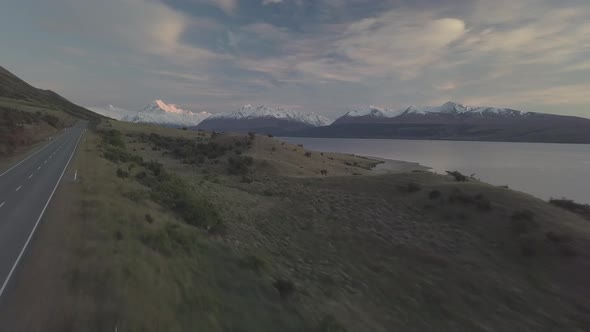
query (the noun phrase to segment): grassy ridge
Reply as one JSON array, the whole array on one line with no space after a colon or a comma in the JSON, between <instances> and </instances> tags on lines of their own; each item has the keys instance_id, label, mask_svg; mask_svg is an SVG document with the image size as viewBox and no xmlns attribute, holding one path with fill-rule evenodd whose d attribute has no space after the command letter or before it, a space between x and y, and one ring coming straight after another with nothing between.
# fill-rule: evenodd
<instances>
[{"instance_id":1,"label":"grassy ridge","mask_svg":"<svg viewBox=\"0 0 590 332\"><path fill-rule=\"evenodd\" d=\"M25 82L4 68L0 66L0 97L14 100L18 102L25 102L32 106L55 109L62 111L73 117L93 121L98 121L103 117L84 108L74 104L51 90L42 90L34 87Z\"/></svg>"}]
</instances>

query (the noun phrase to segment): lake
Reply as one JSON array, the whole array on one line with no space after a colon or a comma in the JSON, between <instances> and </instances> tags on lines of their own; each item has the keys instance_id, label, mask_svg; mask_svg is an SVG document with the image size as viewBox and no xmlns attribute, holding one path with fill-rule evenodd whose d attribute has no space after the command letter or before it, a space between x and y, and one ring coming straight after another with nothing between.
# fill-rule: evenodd
<instances>
[{"instance_id":1,"label":"lake","mask_svg":"<svg viewBox=\"0 0 590 332\"><path fill-rule=\"evenodd\" d=\"M529 193L543 199L566 197L584 203L590 203L590 145L572 144L523 143L407 140L383 139L296 138L284 137L279 139L296 144L303 144L306 148L319 151L347 153L420 163L425 166L431 167L434 172L443 173L448 170L457 170L467 175L475 173L475 177L491 184L500 185L507 185L511 188Z\"/></svg>"}]
</instances>

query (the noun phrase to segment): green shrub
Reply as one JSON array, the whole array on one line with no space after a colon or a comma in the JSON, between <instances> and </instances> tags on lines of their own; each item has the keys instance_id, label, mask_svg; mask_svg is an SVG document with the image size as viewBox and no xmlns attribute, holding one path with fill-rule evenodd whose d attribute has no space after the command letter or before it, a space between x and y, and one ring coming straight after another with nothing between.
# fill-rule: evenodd
<instances>
[{"instance_id":1,"label":"green shrub","mask_svg":"<svg viewBox=\"0 0 590 332\"><path fill-rule=\"evenodd\" d=\"M123 170L120 168L118 168L116 172L116 175L121 178L127 178L129 177L129 173L128 172Z\"/></svg>"},{"instance_id":2,"label":"green shrub","mask_svg":"<svg viewBox=\"0 0 590 332\"><path fill-rule=\"evenodd\" d=\"M466 205L472 205L481 211L488 211L492 209L491 202L482 195L483 194L470 195L456 188L455 188L449 197L449 203L460 203Z\"/></svg>"},{"instance_id":3,"label":"green shrub","mask_svg":"<svg viewBox=\"0 0 590 332\"><path fill-rule=\"evenodd\" d=\"M121 148L125 148L125 142L124 142L122 133L120 131L113 129L109 129L111 130L104 130L99 132L101 136L104 143L110 145Z\"/></svg>"},{"instance_id":4,"label":"green shrub","mask_svg":"<svg viewBox=\"0 0 590 332\"><path fill-rule=\"evenodd\" d=\"M402 185L398 186L398 188L401 192L408 193L412 193L417 192L421 190L421 186L419 184L412 182L410 182L405 185Z\"/></svg>"},{"instance_id":5,"label":"green shrub","mask_svg":"<svg viewBox=\"0 0 590 332\"><path fill-rule=\"evenodd\" d=\"M240 262L240 265L245 268L248 269L258 272L260 272L268 269L268 262L265 260L259 255L254 254L250 254L242 259Z\"/></svg>"},{"instance_id":6,"label":"green shrub","mask_svg":"<svg viewBox=\"0 0 590 332\"><path fill-rule=\"evenodd\" d=\"M468 177L464 175L457 171L446 171L446 173L453 177L457 182L464 182L468 181Z\"/></svg>"},{"instance_id":7,"label":"green shrub","mask_svg":"<svg viewBox=\"0 0 590 332\"><path fill-rule=\"evenodd\" d=\"M249 156L237 156L233 157L228 157L228 173L234 175L246 175L248 174L253 163L253 158Z\"/></svg>"},{"instance_id":8,"label":"green shrub","mask_svg":"<svg viewBox=\"0 0 590 332\"><path fill-rule=\"evenodd\" d=\"M430 191L429 196L430 199L439 199L437 198L441 197L441 193L440 191L435 189L435 190Z\"/></svg>"},{"instance_id":9,"label":"green shrub","mask_svg":"<svg viewBox=\"0 0 590 332\"><path fill-rule=\"evenodd\" d=\"M195 249L196 238L194 234L186 230L181 229L180 225L172 223L168 223L162 227L155 230L151 230L143 234L141 238L142 243L148 247L166 256L172 256L180 252L190 252Z\"/></svg>"},{"instance_id":10,"label":"green shrub","mask_svg":"<svg viewBox=\"0 0 590 332\"><path fill-rule=\"evenodd\" d=\"M560 199L549 199L551 204L578 214L590 220L590 205L586 204L581 204L569 199L564 198Z\"/></svg>"},{"instance_id":11,"label":"green shrub","mask_svg":"<svg viewBox=\"0 0 590 332\"><path fill-rule=\"evenodd\" d=\"M289 297L293 294L295 290L295 286L293 282L289 280L283 279L277 279L273 284L273 285L277 290L278 291L281 298L285 299Z\"/></svg>"}]
</instances>

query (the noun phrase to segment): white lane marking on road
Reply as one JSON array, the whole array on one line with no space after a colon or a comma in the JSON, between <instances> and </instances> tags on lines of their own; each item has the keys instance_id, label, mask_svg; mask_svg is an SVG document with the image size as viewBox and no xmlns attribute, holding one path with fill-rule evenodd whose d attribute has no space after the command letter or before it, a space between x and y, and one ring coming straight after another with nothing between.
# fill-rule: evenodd
<instances>
[{"instance_id":1,"label":"white lane marking on road","mask_svg":"<svg viewBox=\"0 0 590 332\"><path fill-rule=\"evenodd\" d=\"M23 255L31 239L35 232L37 227L55 192L75 152L79 142L83 134L81 134L61 174L55 186L37 220L23 247L20 252L17 258L5 280L0 289L0 299L5 291L7 285Z\"/></svg>"},{"instance_id":2,"label":"white lane marking on road","mask_svg":"<svg viewBox=\"0 0 590 332\"><path fill-rule=\"evenodd\" d=\"M41 168L41 166L38 166L37 170L40 170Z\"/></svg>"},{"instance_id":3,"label":"white lane marking on road","mask_svg":"<svg viewBox=\"0 0 590 332\"><path fill-rule=\"evenodd\" d=\"M33 175L34 174L30 174L28 177L28 179L31 179Z\"/></svg>"},{"instance_id":4,"label":"white lane marking on road","mask_svg":"<svg viewBox=\"0 0 590 332\"><path fill-rule=\"evenodd\" d=\"M17 187L15 191L19 191L22 187L22 184L21 186Z\"/></svg>"},{"instance_id":5,"label":"white lane marking on road","mask_svg":"<svg viewBox=\"0 0 590 332\"><path fill-rule=\"evenodd\" d=\"M38 153L42 151L46 148L54 143L57 139L51 142L52 143L47 144L35 152L30 155L2 173L1 172L0 177L4 175L24 162ZM61 137L64 135L62 134L60 137Z\"/></svg>"},{"instance_id":6,"label":"white lane marking on road","mask_svg":"<svg viewBox=\"0 0 590 332\"><path fill-rule=\"evenodd\" d=\"M74 177L74 181L76 181L77 177L77 168L75 171Z\"/></svg>"},{"instance_id":7,"label":"white lane marking on road","mask_svg":"<svg viewBox=\"0 0 590 332\"><path fill-rule=\"evenodd\" d=\"M47 162L47 160L45 160L44 163L45 165Z\"/></svg>"},{"instance_id":8,"label":"white lane marking on road","mask_svg":"<svg viewBox=\"0 0 590 332\"><path fill-rule=\"evenodd\" d=\"M0 208L6 203L4 202L3 202L0 204Z\"/></svg>"}]
</instances>

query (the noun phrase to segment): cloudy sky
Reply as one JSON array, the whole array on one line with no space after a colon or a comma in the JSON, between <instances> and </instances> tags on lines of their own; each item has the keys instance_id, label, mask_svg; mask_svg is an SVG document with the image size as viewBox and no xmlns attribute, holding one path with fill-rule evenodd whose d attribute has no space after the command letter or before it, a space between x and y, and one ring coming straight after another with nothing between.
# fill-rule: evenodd
<instances>
[{"instance_id":1,"label":"cloudy sky","mask_svg":"<svg viewBox=\"0 0 590 332\"><path fill-rule=\"evenodd\" d=\"M155 98L187 106L193 110L217 112L232 110L244 104L265 104L321 113L333 118L355 105L371 104L396 108L408 105L436 105L451 100L471 105L496 106L590 117L590 2L584 0L206 0L4 0L0 14L0 64L34 85L54 90L79 104L90 107L113 105L127 109L139 109Z\"/></svg>"}]
</instances>

